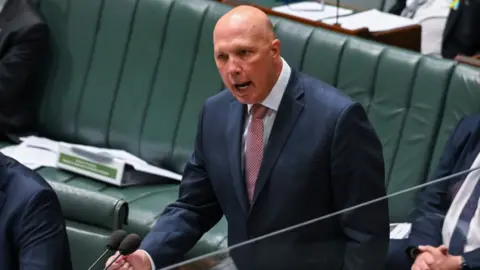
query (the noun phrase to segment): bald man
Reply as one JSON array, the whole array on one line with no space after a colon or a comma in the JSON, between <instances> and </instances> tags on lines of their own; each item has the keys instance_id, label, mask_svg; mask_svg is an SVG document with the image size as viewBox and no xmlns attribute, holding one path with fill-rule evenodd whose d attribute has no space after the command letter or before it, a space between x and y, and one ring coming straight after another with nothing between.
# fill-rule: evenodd
<instances>
[{"instance_id":1,"label":"bald man","mask_svg":"<svg viewBox=\"0 0 480 270\"><path fill-rule=\"evenodd\" d=\"M240 6L225 14L216 24L213 36L215 62L225 85L228 89L208 99L201 112L194 151L185 169L178 200L167 207L141 245L141 249L129 256L120 258L111 269L159 269L182 261L184 254L225 215L228 222L228 242L231 246L384 196L384 167L381 144L369 122L362 106L328 85L292 69L280 54L280 42L275 36L271 22L264 13L254 7ZM383 268L389 241L388 205L386 199L375 203L239 247L233 248L229 253L239 270L284 269L288 270L315 269L374 270Z\"/></svg>"}]
</instances>

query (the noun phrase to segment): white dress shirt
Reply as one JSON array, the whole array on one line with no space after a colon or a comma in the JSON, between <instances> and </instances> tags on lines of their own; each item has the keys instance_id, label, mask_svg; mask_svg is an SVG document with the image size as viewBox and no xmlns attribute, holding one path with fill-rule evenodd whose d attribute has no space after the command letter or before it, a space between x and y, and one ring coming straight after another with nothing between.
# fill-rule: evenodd
<instances>
[{"instance_id":1,"label":"white dress shirt","mask_svg":"<svg viewBox=\"0 0 480 270\"><path fill-rule=\"evenodd\" d=\"M291 69L287 62L282 58L283 63L281 72L278 79L276 83L269 94L261 104L269 109L264 118L263 117L264 129L264 138L263 143L264 147L266 146L268 141L279 106L282 99L288 83L291 73ZM244 155L246 151L246 138L251 120L251 109L254 104L248 104L248 112L247 110L248 117L245 126L242 143L244 151Z\"/></svg>"},{"instance_id":2,"label":"white dress shirt","mask_svg":"<svg viewBox=\"0 0 480 270\"><path fill-rule=\"evenodd\" d=\"M450 244L451 237L458 223L459 217L467 201L471 195L475 186L479 184L480 170L474 170L468 174L465 180L458 191L445 217L442 232L443 243L447 246ZM480 209L477 201L477 209L471 221L468 231L464 230L464 232L467 236L467 241L464 251L465 253L480 248ZM480 166L480 153L476 158L471 167L472 169ZM462 224L459 225L463 227Z\"/></svg>"},{"instance_id":3,"label":"white dress shirt","mask_svg":"<svg viewBox=\"0 0 480 270\"><path fill-rule=\"evenodd\" d=\"M269 94L261 104L269 109L269 110L263 119L264 125L264 148L268 141L273 125L280 103L282 99L288 83L291 73L291 69L287 62L282 58L282 69L278 79L276 83L272 89ZM248 116L247 120L245 124L245 130L243 135L242 144L244 148L242 160L242 167L243 167L246 148L246 143L245 143L248 130L249 124L251 120L251 108L254 104L248 104ZM150 255L145 251L151 263L152 270L156 270L155 265Z\"/></svg>"},{"instance_id":4,"label":"white dress shirt","mask_svg":"<svg viewBox=\"0 0 480 270\"><path fill-rule=\"evenodd\" d=\"M443 39L443 34L450 8L449 6L452 0L424 0L425 2L416 11L412 19L422 26L421 37L421 52L424 54L441 54L441 47ZM414 0L407 0L407 6L411 5Z\"/></svg>"}]
</instances>

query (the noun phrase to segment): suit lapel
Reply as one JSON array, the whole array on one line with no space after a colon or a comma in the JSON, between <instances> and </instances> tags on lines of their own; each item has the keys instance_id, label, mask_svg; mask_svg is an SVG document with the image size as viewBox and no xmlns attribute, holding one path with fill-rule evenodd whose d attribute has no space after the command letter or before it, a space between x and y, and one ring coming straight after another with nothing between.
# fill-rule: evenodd
<instances>
[{"instance_id":1,"label":"suit lapel","mask_svg":"<svg viewBox=\"0 0 480 270\"><path fill-rule=\"evenodd\" d=\"M13 1L13 0L6 3L0 14L0 53L3 54L4 48L6 41L10 34L12 28L15 28L16 20L14 20L15 16L23 11L25 4L21 1Z\"/></svg>"},{"instance_id":2,"label":"suit lapel","mask_svg":"<svg viewBox=\"0 0 480 270\"><path fill-rule=\"evenodd\" d=\"M6 183L5 180L6 174L4 171L5 162L7 158L7 157L0 153L0 216L2 216L1 213L3 207L5 203L6 197L5 191L4 191L6 187L5 188Z\"/></svg>"},{"instance_id":3,"label":"suit lapel","mask_svg":"<svg viewBox=\"0 0 480 270\"><path fill-rule=\"evenodd\" d=\"M261 167L259 172L253 197L252 208L259 196L277 160L283 149L283 148L303 109L303 103L298 99L303 95L303 90L296 82L296 76L292 69L292 75L279 107L265 151Z\"/></svg>"},{"instance_id":4,"label":"suit lapel","mask_svg":"<svg viewBox=\"0 0 480 270\"><path fill-rule=\"evenodd\" d=\"M2 209L4 205L6 196L4 192L0 191L0 214L1 216Z\"/></svg>"},{"instance_id":5,"label":"suit lapel","mask_svg":"<svg viewBox=\"0 0 480 270\"><path fill-rule=\"evenodd\" d=\"M462 9L461 5L465 4L461 0L459 6L456 10L451 9L446 22L445 27L443 34L444 39L448 36L453 29L456 24L458 19L460 18L460 14Z\"/></svg>"},{"instance_id":6,"label":"suit lapel","mask_svg":"<svg viewBox=\"0 0 480 270\"><path fill-rule=\"evenodd\" d=\"M229 115L229 121L226 132L226 136L228 144L228 156L230 171L233 180L235 191L241 206L244 213L248 213L248 199L246 193L246 189L242 171L241 161L242 155L242 139L245 110L245 106L233 99L230 104Z\"/></svg>"},{"instance_id":7,"label":"suit lapel","mask_svg":"<svg viewBox=\"0 0 480 270\"><path fill-rule=\"evenodd\" d=\"M24 1L26 0L7 0L4 5L0 13L0 21L3 22L8 22L12 20L16 15L20 13L27 8L28 4Z\"/></svg>"}]
</instances>

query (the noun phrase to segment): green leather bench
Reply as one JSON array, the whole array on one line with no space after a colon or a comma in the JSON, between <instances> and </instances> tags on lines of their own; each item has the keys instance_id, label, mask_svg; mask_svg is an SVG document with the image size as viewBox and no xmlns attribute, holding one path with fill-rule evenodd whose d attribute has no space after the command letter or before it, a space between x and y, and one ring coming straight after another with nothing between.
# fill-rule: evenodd
<instances>
[{"instance_id":1,"label":"green leather bench","mask_svg":"<svg viewBox=\"0 0 480 270\"><path fill-rule=\"evenodd\" d=\"M59 199L64 216L67 220L67 231L69 239L72 258L72 263L76 269L86 269L105 251L109 236L115 230L122 229L127 222L128 212L128 203L124 200L99 193L78 188L59 182L53 181L49 181L49 183L55 191ZM103 259L95 269L102 269L108 257ZM83 245L79 245L76 243L89 243L88 249Z\"/></svg>"},{"instance_id":2,"label":"green leather bench","mask_svg":"<svg viewBox=\"0 0 480 270\"><path fill-rule=\"evenodd\" d=\"M222 82L213 61L212 31L217 19L232 7L217 2L200 0L41 0L41 9L52 31L52 62L45 68L49 73L40 113L39 134L53 139L83 144L124 149L156 165L181 173L192 149L199 111L204 100L222 89ZM337 87L363 104L383 143L386 169L386 184L390 193L423 183L435 166L449 133L462 116L478 112L480 108L480 86L476 80L479 70L449 61L428 57L364 40L335 33L279 18L272 18L278 38L282 41L282 54L291 66ZM119 188L70 173L49 168L41 168L38 172L51 182L61 182L70 186L125 200L129 204L128 224L123 228L144 236L154 224L156 219L166 205L177 198L179 183L166 181L155 185ZM226 245L226 221L222 221L207 233L187 257L199 255ZM414 206L414 192L390 199L390 213L392 222L405 220ZM79 249L90 249L96 243L80 238L71 239Z\"/></svg>"}]
</instances>

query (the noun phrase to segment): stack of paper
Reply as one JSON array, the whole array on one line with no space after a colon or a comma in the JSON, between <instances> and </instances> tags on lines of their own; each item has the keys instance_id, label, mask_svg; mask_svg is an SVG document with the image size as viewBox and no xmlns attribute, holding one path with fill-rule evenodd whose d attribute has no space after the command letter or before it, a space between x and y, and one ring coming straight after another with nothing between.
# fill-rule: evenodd
<instances>
[{"instance_id":1,"label":"stack of paper","mask_svg":"<svg viewBox=\"0 0 480 270\"><path fill-rule=\"evenodd\" d=\"M51 153L45 151L38 151L34 149L30 149L23 145L12 145L14 146L3 147L0 151L5 155L13 158L32 170L35 170L43 166L54 167L56 162L56 155ZM37 160L42 160L41 165ZM40 153L44 152L46 153Z\"/></svg>"},{"instance_id":2,"label":"stack of paper","mask_svg":"<svg viewBox=\"0 0 480 270\"><path fill-rule=\"evenodd\" d=\"M342 28L352 30L356 30L362 28L368 28L370 32L386 31L417 24L413 19L407 18L387 13L374 9L366 11L357 13L351 15L338 18L338 22ZM331 18L321 21L328 24L336 24L336 18Z\"/></svg>"},{"instance_id":3,"label":"stack of paper","mask_svg":"<svg viewBox=\"0 0 480 270\"><path fill-rule=\"evenodd\" d=\"M21 144L0 149L2 153L15 159L30 168L35 169L43 166L46 167L57 167L57 163L59 154L59 147L60 143L49 139L32 136L21 138L22 142ZM121 160L135 168L135 170L161 176L180 181L182 179L182 175L160 168L150 165L145 161L125 151L121 150L100 148L75 144L71 144L63 143L71 148L85 152L106 156L120 160Z\"/></svg>"},{"instance_id":4,"label":"stack of paper","mask_svg":"<svg viewBox=\"0 0 480 270\"><path fill-rule=\"evenodd\" d=\"M337 6L326 5L316 2L309 2L299 2L272 8L272 10L286 14L294 16L303 18L309 20L318 21L329 18L333 18L337 16ZM338 10L338 16L342 16L347 15L354 12L351 10L339 7Z\"/></svg>"}]
</instances>

